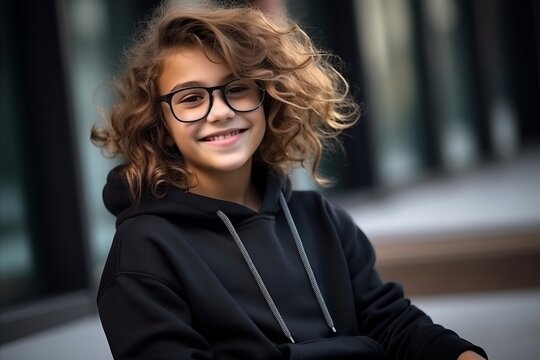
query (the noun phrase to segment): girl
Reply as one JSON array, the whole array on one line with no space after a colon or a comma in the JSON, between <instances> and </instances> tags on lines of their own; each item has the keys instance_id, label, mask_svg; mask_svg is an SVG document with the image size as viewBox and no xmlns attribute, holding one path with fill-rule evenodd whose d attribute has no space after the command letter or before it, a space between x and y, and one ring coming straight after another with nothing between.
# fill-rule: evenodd
<instances>
[{"instance_id":1,"label":"girl","mask_svg":"<svg viewBox=\"0 0 540 360\"><path fill-rule=\"evenodd\" d=\"M114 357L120 359L453 359L481 359L484 351L440 326L405 299L399 284L383 283L374 268L374 253L370 244L348 215L315 192L292 191L287 175L295 165L308 166L317 182L326 181L317 173L323 147L341 131L356 122L358 109L348 94L347 83L295 24L287 20L273 21L258 11L250 8L185 10L165 5L156 11L129 52L125 72L118 84L118 98L106 128L93 129L92 140L114 154L122 154L125 164L110 171L103 198L108 209L117 216L117 231L102 276L97 299L100 317Z\"/></svg>"}]
</instances>

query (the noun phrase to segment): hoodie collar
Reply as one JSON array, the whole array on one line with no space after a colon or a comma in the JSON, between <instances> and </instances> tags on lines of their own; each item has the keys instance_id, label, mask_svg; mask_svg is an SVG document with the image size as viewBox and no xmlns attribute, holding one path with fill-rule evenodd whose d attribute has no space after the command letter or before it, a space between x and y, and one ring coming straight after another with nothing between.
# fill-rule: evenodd
<instances>
[{"instance_id":1,"label":"hoodie collar","mask_svg":"<svg viewBox=\"0 0 540 360\"><path fill-rule=\"evenodd\" d=\"M147 193L143 194L140 203L136 206L131 202L128 187L122 175L123 164L111 170L107 178L107 182L103 190L103 197L106 208L117 217L117 226L129 218L141 215L155 215L198 222L216 222L216 213L219 209L227 214L232 222L238 222L258 213L242 205L232 202L215 199L191 193L178 188L168 188L164 196L158 199ZM291 196L291 184L288 178L270 169L258 165L253 171L252 178L262 198L262 204L259 214L274 214L280 211L279 195L282 191L287 199Z\"/></svg>"}]
</instances>

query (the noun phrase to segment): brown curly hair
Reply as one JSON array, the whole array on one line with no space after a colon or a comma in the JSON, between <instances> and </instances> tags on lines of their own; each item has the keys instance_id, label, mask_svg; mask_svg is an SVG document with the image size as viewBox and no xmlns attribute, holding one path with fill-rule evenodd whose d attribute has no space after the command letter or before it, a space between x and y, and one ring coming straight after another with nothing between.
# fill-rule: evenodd
<instances>
[{"instance_id":1,"label":"brown curly hair","mask_svg":"<svg viewBox=\"0 0 540 360\"><path fill-rule=\"evenodd\" d=\"M124 73L115 83L117 98L108 117L108 127L92 127L91 140L113 156L121 153L125 162L122 175L128 183L132 200L138 201L144 188L156 196L162 195L162 185L189 188L194 182L193 176L187 171L181 155L175 145L171 145L170 137L158 100L157 81L160 75L166 52L186 46L200 46L214 52L231 70L235 76L258 79L267 92L264 105L267 124L265 136L254 157L254 163L263 163L284 175L299 164L310 169L315 181L321 185L328 182L318 173L323 149L328 147L341 131L353 125L359 117L359 108L350 95L347 82L331 62L334 57L317 49L307 34L291 19L284 18L274 19L254 8L207 7L195 9L183 9L173 4L163 3L144 24L131 47L126 52Z\"/></svg>"}]
</instances>

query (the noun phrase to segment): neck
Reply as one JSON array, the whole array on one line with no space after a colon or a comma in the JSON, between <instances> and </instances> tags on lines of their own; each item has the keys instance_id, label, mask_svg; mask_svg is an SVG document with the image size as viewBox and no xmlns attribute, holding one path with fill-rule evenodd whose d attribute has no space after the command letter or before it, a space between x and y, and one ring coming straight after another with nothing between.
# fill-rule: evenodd
<instances>
[{"instance_id":1,"label":"neck","mask_svg":"<svg viewBox=\"0 0 540 360\"><path fill-rule=\"evenodd\" d=\"M194 171L197 181L197 186L190 188L190 192L208 197L237 203L245 206L255 211L259 211L261 203L260 197L256 189L251 180L251 163L234 171L228 172L218 172Z\"/></svg>"}]
</instances>

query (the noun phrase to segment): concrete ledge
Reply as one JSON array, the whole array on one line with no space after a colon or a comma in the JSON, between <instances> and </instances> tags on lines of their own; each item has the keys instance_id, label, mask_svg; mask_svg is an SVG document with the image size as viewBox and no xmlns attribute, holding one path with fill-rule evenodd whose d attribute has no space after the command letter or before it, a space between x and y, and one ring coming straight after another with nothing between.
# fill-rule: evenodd
<instances>
[{"instance_id":1,"label":"concrete ledge","mask_svg":"<svg viewBox=\"0 0 540 360\"><path fill-rule=\"evenodd\" d=\"M397 281L403 284L408 295L418 295L471 292L540 287L540 229L491 232L424 236L414 239L385 239L374 244L378 258L378 269L385 280Z\"/></svg>"}]
</instances>

